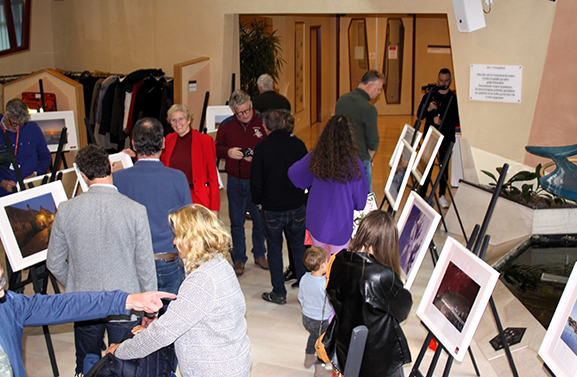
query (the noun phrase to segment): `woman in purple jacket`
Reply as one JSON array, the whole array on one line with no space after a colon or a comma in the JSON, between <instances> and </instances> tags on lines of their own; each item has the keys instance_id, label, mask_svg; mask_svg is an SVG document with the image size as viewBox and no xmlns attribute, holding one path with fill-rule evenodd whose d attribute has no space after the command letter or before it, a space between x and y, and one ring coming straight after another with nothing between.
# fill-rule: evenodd
<instances>
[{"instance_id":1,"label":"woman in purple jacket","mask_svg":"<svg viewBox=\"0 0 577 377\"><path fill-rule=\"evenodd\" d=\"M306 214L306 226L310 233L314 246L324 247L330 255L347 248L353 229L353 216L354 210L362 210L365 206L367 198L368 190L363 163L358 156L357 139L355 125L351 119L343 115L335 115L328 121L313 150L289 168L288 175L294 185L302 189L310 188Z\"/></svg>"}]
</instances>

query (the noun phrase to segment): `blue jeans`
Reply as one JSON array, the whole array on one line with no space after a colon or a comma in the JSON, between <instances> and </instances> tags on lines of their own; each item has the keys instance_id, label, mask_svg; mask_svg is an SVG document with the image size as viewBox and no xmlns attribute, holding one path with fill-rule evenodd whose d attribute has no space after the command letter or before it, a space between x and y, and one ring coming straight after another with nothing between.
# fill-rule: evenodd
<instances>
[{"instance_id":1,"label":"blue jeans","mask_svg":"<svg viewBox=\"0 0 577 377\"><path fill-rule=\"evenodd\" d=\"M364 164L366 177L369 192L372 192L372 163L370 159L366 160L362 160L363 166Z\"/></svg>"},{"instance_id":2,"label":"blue jeans","mask_svg":"<svg viewBox=\"0 0 577 377\"><path fill-rule=\"evenodd\" d=\"M184 270L178 258L175 258L175 260L171 262L165 262L165 260L155 260L158 286L158 290L161 291L177 294L180 286L184 278Z\"/></svg>"},{"instance_id":3,"label":"blue jeans","mask_svg":"<svg viewBox=\"0 0 577 377\"><path fill-rule=\"evenodd\" d=\"M120 343L127 331L130 330L141 322L141 320L125 322L111 322L104 320L93 320L93 321L74 322L74 329L76 353L76 373L87 373L96 361L100 359L105 330L108 332L108 337L109 345L113 343Z\"/></svg>"},{"instance_id":4,"label":"blue jeans","mask_svg":"<svg viewBox=\"0 0 577 377\"><path fill-rule=\"evenodd\" d=\"M283 245L283 230L286 230L287 242L291 247L293 253L293 257L298 282L302 276L306 271L302 260L305 250L304 242L305 236L305 207L304 205L297 209L288 211L274 211L262 210L263 223L268 247L268 255L269 269L271 277L271 283L273 287L273 291L277 296L286 297L286 291L283 270L282 243Z\"/></svg>"},{"instance_id":5,"label":"blue jeans","mask_svg":"<svg viewBox=\"0 0 577 377\"><path fill-rule=\"evenodd\" d=\"M255 260L264 257L266 253L264 232L263 232L260 214L257 208L253 202L250 193L250 179L241 179L228 176L227 187L227 193L229 204L229 214L231 225L231 233L233 245L232 252L232 257L234 262L239 262L246 263L247 259L246 252L246 245L244 224L246 219L245 215L248 210L250 214L253 222L252 235L253 246L252 251Z\"/></svg>"}]
</instances>

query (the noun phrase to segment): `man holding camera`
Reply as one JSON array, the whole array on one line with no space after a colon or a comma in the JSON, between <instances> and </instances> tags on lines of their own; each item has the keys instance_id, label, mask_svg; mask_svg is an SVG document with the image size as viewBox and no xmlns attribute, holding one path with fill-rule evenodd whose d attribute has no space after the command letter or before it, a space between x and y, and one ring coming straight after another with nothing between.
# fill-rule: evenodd
<instances>
[{"instance_id":1,"label":"man holding camera","mask_svg":"<svg viewBox=\"0 0 577 377\"><path fill-rule=\"evenodd\" d=\"M444 68L439 71L437 86L433 87L431 95L425 94L422 99L417 113L422 119L426 119L424 129L425 135L431 125L439 130L444 136L442 143L439 150L439 154L441 161L449 151L449 144L455 142L455 130L460 124L457 101L457 96L449 89L452 81L450 69ZM445 197L448 178L448 167L444 172L444 176L439 185L439 204L444 208L448 208L449 204Z\"/></svg>"},{"instance_id":2,"label":"man holding camera","mask_svg":"<svg viewBox=\"0 0 577 377\"><path fill-rule=\"evenodd\" d=\"M268 263L266 257L265 239L262 226L260 214L252 199L250 191L250 173L252 158L252 151L259 142L265 139L266 133L260 116L255 113L249 96L242 90L233 91L228 105L235 114L226 119L220 124L216 138L216 152L217 156L226 160L225 168L228 176L227 185L227 193L229 205L229 212L233 245L232 252L235 274L242 275L247 259L244 227L246 211L249 212L253 222L252 234L254 262L264 269L268 269Z\"/></svg>"}]
</instances>

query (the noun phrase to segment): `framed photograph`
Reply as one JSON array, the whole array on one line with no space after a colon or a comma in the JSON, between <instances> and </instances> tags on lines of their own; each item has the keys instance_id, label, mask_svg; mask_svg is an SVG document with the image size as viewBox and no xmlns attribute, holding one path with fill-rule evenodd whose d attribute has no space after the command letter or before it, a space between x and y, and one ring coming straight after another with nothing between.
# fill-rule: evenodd
<instances>
[{"instance_id":1,"label":"framed photograph","mask_svg":"<svg viewBox=\"0 0 577 377\"><path fill-rule=\"evenodd\" d=\"M432 166L442 141L444 136L439 131L433 127L429 127L422 145L416 158L416 161L413 167L412 171L419 184L423 185L427 177Z\"/></svg>"},{"instance_id":2,"label":"framed photograph","mask_svg":"<svg viewBox=\"0 0 577 377\"><path fill-rule=\"evenodd\" d=\"M546 333L538 353L545 363L556 376L574 376L577 369L577 262L572 271Z\"/></svg>"},{"instance_id":3,"label":"framed photograph","mask_svg":"<svg viewBox=\"0 0 577 377\"><path fill-rule=\"evenodd\" d=\"M402 146L393 165L385 187L385 194L389 204L393 207L393 211L397 211L400 205L407 182L411 172L411 168L415 162L416 153L406 140L402 140Z\"/></svg>"},{"instance_id":4,"label":"framed photograph","mask_svg":"<svg viewBox=\"0 0 577 377\"><path fill-rule=\"evenodd\" d=\"M353 221L353 232L351 238L355 236L361 221L363 220L366 215L373 211L378 209L378 204L374 193L370 192L367 197L367 201L366 205L364 209L360 211L354 210Z\"/></svg>"},{"instance_id":5,"label":"framed photograph","mask_svg":"<svg viewBox=\"0 0 577 377\"><path fill-rule=\"evenodd\" d=\"M75 197L77 192L80 185L79 180L74 167L58 171L56 175L56 180L58 180L61 175L61 180L68 199ZM41 185L44 178L50 179L50 174L43 175L23 180L27 188L32 184L34 188Z\"/></svg>"},{"instance_id":6,"label":"framed photograph","mask_svg":"<svg viewBox=\"0 0 577 377\"><path fill-rule=\"evenodd\" d=\"M0 234L3 246L13 271L19 271L46 260L48 243L53 222L59 204L67 199L61 180L50 183L0 198Z\"/></svg>"},{"instance_id":7,"label":"framed photograph","mask_svg":"<svg viewBox=\"0 0 577 377\"><path fill-rule=\"evenodd\" d=\"M402 147L401 140L406 140L410 145L412 140L415 130L411 125L405 124L398 141L396 146L390 159L389 166L392 167L397 154ZM422 132L417 132L417 135L413 144L412 145L413 149L417 149L420 140L422 136Z\"/></svg>"},{"instance_id":8,"label":"framed photograph","mask_svg":"<svg viewBox=\"0 0 577 377\"><path fill-rule=\"evenodd\" d=\"M417 309L417 314L423 322L456 361L462 361L467 351L499 276L498 272L451 237L448 237L442 251L439 259Z\"/></svg>"},{"instance_id":9,"label":"framed photograph","mask_svg":"<svg viewBox=\"0 0 577 377\"><path fill-rule=\"evenodd\" d=\"M133 166L133 162L130 156L122 152L117 153L109 155L109 159L112 164L112 173L116 172L116 171L131 167ZM82 176L80 171L75 162L73 165L75 170L80 187L82 190L84 192L88 191L88 185Z\"/></svg>"},{"instance_id":10,"label":"framed photograph","mask_svg":"<svg viewBox=\"0 0 577 377\"><path fill-rule=\"evenodd\" d=\"M123 169L128 168L133 166L133 162L131 157L127 154L123 152L118 153L109 155L109 159L112 164L112 173Z\"/></svg>"},{"instance_id":11,"label":"framed photograph","mask_svg":"<svg viewBox=\"0 0 577 377\"><path fill-rule=\"evenodd\" d=\"M30 114L30 120L38 124L43 133L48 147L51 152L57 152L57 151L62 129L65 125L67 128L67 143L63 146L63 151L78 150L78 144L76 124L73 111L50 111L52 112L34 113Z\"/></svg>"},{"instance_id":12,"label":"framed photograph","mask_svg":"<svg viewBox=\"0 0 577 377\"><path fill-rule=\"evenodd\" d=\"M397 223L397 227L399 232L399 249L402 278L405 281L404 288L410 290L436 230L441 217L438 213L421 198L416 192L412 191L409 196Z\"/></svg>"},{"instance_id":13,"label":"framed photograph","mask_svg":"<svg viewBox=\"0 0 577 377\"><path fill-rule=\"evenodd\" d=\"M217 132L219 127L223 120L235 114L229 106L208 106L207 109L206 119L206 123L207 133Z\"/></svg>"}]
</instances>

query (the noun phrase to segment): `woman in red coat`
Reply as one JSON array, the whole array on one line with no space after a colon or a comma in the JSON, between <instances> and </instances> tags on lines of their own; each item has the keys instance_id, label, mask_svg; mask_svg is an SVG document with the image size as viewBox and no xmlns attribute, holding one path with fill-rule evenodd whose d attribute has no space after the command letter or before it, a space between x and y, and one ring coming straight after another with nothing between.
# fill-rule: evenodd
<instances>
[{"instance_id":1,"label":"woman in red coat","mask_svg":"<svg viewBox=\"0 0 577 377\"><path fill-rule=\"evenodd\" d=\"M202 205L215 212L220 210L220 198L216 162L215 142L212 137L197 131L191 128L192 116L186 105L175 104L168 111L168 120L175 132L167 135L165 139L165 148L160 158L161 162L166 166L180 170L185 174L190 186L193 203Z\"/></svg>"}]
</instances>

